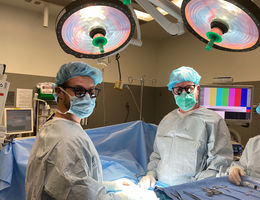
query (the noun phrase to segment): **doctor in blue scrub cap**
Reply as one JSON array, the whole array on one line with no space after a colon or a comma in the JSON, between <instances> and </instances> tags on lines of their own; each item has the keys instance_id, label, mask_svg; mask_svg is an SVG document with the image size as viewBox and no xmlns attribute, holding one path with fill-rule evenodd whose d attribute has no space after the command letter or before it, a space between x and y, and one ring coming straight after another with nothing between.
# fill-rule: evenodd
<instances>
[{"instance_id":1,"label":"doctor in blue scrub cap","mask_svg":"<svg viewBox=\"0 0 260 200\"><path fill-rule=\"evenodd\" d=\"M225 122L217 113L200 106L198 101L200 88L199 84L201 77L193 68L187 67L181 67L172 71L169 81L168 88L173 94L176 102L179 108L172 111L163 118L158 127L154 145L154 150L150 157L150 161L147 168L147 175L140 180L139 185L144 188L154 187L156 180L169 185L174 185L186 183L217 175L220 170L223 172L229 167L233 158L233 152L230 138L230 134Z\"/></svg>"},{"instance_id":2,"label":"doctor in blue scrub cap","mask_svg":"<svg viewBox=\"0 0 260 200\"><path fill-rule=\"evenodd\" d=\"M112 193L107 193L102 180L102 168L98 153L89 137L80 125L80 120L90 116L94 110L96 97L100 91L95 86L102 82L102 72L98 69L94 68L83 62L71 62L61 66L57 74L55 84L55 95L57 102L57 111L52 119L46 122L38 134L29 157L26 175L26 200L69 200L126 199L122 194L116 195ZM120 180L113 182L108 182L109 189L120 190L126 185L132 183L126 183L125 179Z\"/></svg>"},{"instance_id":3,"label":"doctor in blue scrub cap","mask_svg":"<svg viewBox=\"0 0 260 200\"><path fill-rule=\"evenodd\" d=\"M260 157L260 135L258 135L251 138L250 138L246 145L246 146L239 161L237 162L233 162L232 165L229 170L229 180L233 183L237 185L241 185L241 176L246 176L244 175L255 177L259 179L260 179L260 161L259 163ZM256 107L256 111L260 116L260 104Z\"/></svg>"}]
</instances>

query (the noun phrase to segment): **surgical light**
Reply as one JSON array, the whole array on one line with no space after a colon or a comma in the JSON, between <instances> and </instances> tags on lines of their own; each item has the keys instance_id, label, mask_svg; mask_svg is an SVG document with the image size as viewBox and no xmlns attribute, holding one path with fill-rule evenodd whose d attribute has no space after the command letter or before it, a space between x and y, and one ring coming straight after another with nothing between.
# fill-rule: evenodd
<instances>
[{"instance_id":1,"label":"surgical light","mask_svg":"<svg viewBox=\"0 0 260 200\"><path fill-rule=\"evenodd\" d=\"M206 47L207 50L210 50L212 46L218 49L228 51L249 51L255 49L260 46L260 8L255 5L252 1L248 0L183 0L181 11L184 22L188 30L202 41L208 44Z\"/></svg>"},{"instance_id":2,"label":"surgical light","mask_svg":"<svg viewBox=\"0 0 260 200\"><path fill-rule=\"evenodd\" d=\"M71 3L62 10L57 19L56 28L56 34L60 45L65 52L80 58L90 58L94 59L108 56L118 52L128 45L134 33L135 27L135 22L130 9L119 0L79 0Z\"/></svg>"}]
</instances>

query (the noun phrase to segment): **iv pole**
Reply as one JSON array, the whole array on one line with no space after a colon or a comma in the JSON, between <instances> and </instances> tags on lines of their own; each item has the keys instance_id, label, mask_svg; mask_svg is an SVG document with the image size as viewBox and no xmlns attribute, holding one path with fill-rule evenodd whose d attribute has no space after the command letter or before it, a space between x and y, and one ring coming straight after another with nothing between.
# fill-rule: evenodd
<instances>
[{"instance_id":1,"label":"iv pole","mask_svg":"<svg viewBox=\"0 0 260 200\"><path fill-rule=\"evenodd\" d=\"M141 84L140 99L140 114L139 112L140 116L139 114L139 119L142 120L142 113L143 107L142 109L143 105L143 94L144 80L144 76L142 76L142 78L140 80Z\"/></svg>"},{"instance_id":2,"label":"iv pole","mask_svg":"<svg viewBox=\"0 0 260 200\"><path fill-rule=\"evenodd\" d=\"M144 85L145 81L151 81L153 86L154 84L155 86L156 80L157 79L145 79L145 75L144 75L140 78L142 79L135 79L130 76L128 78L129 83L132 84L134 80L139 81L140 81L141 87L140 94L140 98L139 113L139 120L142 120L143 116L142 118L143 110L143 97Z\"/></svg>"}]
</instances>

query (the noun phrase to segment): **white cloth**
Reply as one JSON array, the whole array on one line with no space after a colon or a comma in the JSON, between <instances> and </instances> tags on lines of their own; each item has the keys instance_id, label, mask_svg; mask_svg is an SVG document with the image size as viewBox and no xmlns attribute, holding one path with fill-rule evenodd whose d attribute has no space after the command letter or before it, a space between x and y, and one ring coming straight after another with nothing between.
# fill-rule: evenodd
<instances>
[{"instance_id":1,"label":"white cloth","mask_svg":"<svg viewBox=\"0 0 260 200\"><path fill-rule=\"evenodd\" d=\"M240 167L245 171L246 175L255 177L260 179L260 139L260 135L250 138L246 145L246 146L239 161L237 162L233 162L232 165L235 166L237 166L236 165Z\"/></svg>"},{"instance_id":2,"label":"white cloth","mask_svg":"<svg viewBox=\"0 0 260 200\"><path fill-rule=\"evenodd\" d=\"M130 188L131 187L135 187L136 185L135 183L130 180L126 178L122 178L112 181L104 181L103 184L105 186L106 190L116 192L114 191L119 191Z\"/></svg>"},{"instance_id":3,"label":"white cloth","mask_svg":"<svg viewBox=\"0 0 260 200\"><path fill-rule=\"evenodd\" d=\"M148 164L148 174L153 174L161 182L171 185L180 184L212 176L216 176L220 167L222 170L223 168L227 169L231 163L233 158L233 152L230 138L230 134L224 120L216 113L203 107L199 108L186 113L182 113L177 109L166 115L159 124L154 144L154 151L150 157L150 161Z\"/></svg>"},{"instance_id":4,"label":"white cloth","mask_svg":"<svg viewBox=\"0 0 260 200\"><path fill-rule=\"evenodd\" d=\"M102 184L102 169L100 160L97 152L91 140L79 124L62 118L54 118L46 123L37 136L28 161L26 176L26 200L43 200L48 199L65 200L99 200L116 199L117 197L112 193L106 194L106 190Z\"/></svg>"}]
</instances>

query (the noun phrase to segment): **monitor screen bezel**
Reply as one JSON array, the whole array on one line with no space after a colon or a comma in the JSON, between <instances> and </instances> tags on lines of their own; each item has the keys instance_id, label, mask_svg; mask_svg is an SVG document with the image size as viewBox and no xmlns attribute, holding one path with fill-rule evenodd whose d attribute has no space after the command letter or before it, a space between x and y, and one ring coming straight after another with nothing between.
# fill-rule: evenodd
<instances>
[{"instance_id":1,"label":"monitor screen bezel","mask_svg":"<svg viewBox=\"0 0 260 200\"><path fill-rule=\"evenodd\" d=\"M31 108L5 108L4 111L4 125L6 128L6 132L7 130L7 111L12 110L16 110L14 111L21 110L30 110L31 116L31 130L27 131L22 131L8 132L5 134L10 135L18 134L29 133L33 133L34 128L33 123L33 109Z\"/></svg>"},{"instance_id":2,"label":"monitor screen bezel","mask_svg":"<svg viewBox=\"0 0 260 200\"><path fill-rule=\"evenodd\" d=\"M221 84L204 84L200 85L200 90L204 87L219 88L246 88L251 89L251 107L250 116L250 120L233 119L225 119L226 122L231 123L242 124L247 123L251 123L253 115L253 104L254 90L254 86L252 85L244 85L238 84L240 85ZM200 92L199 93L199 104L204 107L204 106L200 104Z\"/></svg>"}]
</instances>

